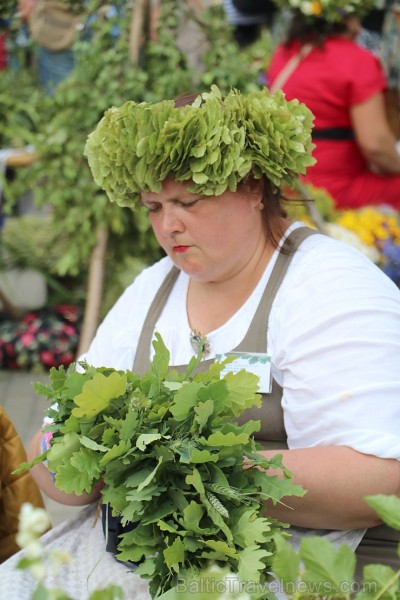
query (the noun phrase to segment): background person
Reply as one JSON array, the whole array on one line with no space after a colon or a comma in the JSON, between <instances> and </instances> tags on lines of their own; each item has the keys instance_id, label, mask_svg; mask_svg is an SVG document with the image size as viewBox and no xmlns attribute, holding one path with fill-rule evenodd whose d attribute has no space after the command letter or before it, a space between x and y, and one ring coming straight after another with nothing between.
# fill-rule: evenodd
<instances>
[{"instance_id":1,"label":"background person","mask_svg":"<svg viewBox=\"0 0 400 600\"><path fill-rule=\"evenodd\" d=\"M315 166L308 169L305 180L317 187L325 188L333 198L338 209L357 208L367 205L387 204L396 209L400 209L400 155L396 148L396 140L391 130L386 116L384 92L387 86L385 75L379 59L356 43L360 25L357 15L368 11L368 3L346 2L346 10L353 10L343 16L343 2L335 0L323 6L310 0L302 2L293 12L284 43L278 46L272 57L267 76L269 86L281 88L288 99L296 98L307 105L315 117L313 140L316 146L313 155L317 161ZM287 8L299 4L291 0L275 0L279 6ZM314 7L320 7L320 11L313 14Z\"/></svg>"},{"instance_id":2,"label":"background person","mask_svg":"<svg viewBox=\"0 0 400 600\"><path fill-rule=\"evenodd\" d=\"M59 84L72 72L75 62L74 53L72 47L78 35L81 19L71 12L67 2L60 0L19 0L19 12L21 19L27 23L31 35L37 44L37 64L39 80L47 94L52 95Z\"/></svg>"},{"instance_id":3,"label":"background person","mask_svg":"<svg viewBox=\"0 0 400 600\"><path fill-rule=\"evenodd\" d=\"M397 140L400 140L400 2L389 2L390 6L386 9L384 17L381 50L381 57L386 73L388 83L388 87L386 91L386 110L391 128Z\"/></svg>"}]
</instances>

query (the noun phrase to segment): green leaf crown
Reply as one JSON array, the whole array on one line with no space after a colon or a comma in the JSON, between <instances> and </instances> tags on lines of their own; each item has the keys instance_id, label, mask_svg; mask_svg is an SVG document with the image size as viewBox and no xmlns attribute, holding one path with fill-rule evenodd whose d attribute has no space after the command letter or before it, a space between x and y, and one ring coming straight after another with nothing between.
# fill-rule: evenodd
<instances>
[{"instance_id":1,"label":"green leaf crown","mask_svg":"<svg viewBox=\"0 0 400 600\"><path fill-rule=\"evenodd\" d=\"M237 186L250 172L257 180L265 175L275 187L290 184L315 161L312 157L311 129L313 125L313 115L306 106L297 100L287 101L282 91L271 94L266 88L245 95L233 89L223 98L218 86L212 86L210 92L200 94L191 105L175 108L173 99L152 103L128 101L121 106L108 109L96 128L88 137L85 152L96 184L105 190L110 200L121 206L135 206L142 191L160 192L162 183L168 176L179 182L190 181L189 192L207 195L220 195L227 190L236 191Z\"/></svg>"},{"instance_id":2,"label":"green leaf crown","mask_svg":"<svg viewBox=\"0 0 400 600\"><path fill-rule=\"evenodd\" d=\"M323 19L329 22L338 22L342 20L344 16L352 14L361 17L363 16L377 4L375 0L274 0L275 4L280 8L285 9L296 10L308 17L314 17Z\"/></svg>"}]
</instances>

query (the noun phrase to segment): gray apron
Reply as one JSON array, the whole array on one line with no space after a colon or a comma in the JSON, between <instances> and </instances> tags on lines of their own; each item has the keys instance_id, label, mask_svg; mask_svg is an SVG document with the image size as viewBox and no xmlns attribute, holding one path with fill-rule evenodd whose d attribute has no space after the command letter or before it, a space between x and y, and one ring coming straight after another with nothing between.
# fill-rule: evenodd
<instances>
[{"instance_id":1,"label":"gray apron","mask_svg":"<svg viewBox=\"0 0 400 600\"><path fill-rule=\"evenodd\" d=\"M399 561L396 550L399 534L385 526L368 529L364 537L365 530L347 530L343 532L324 530L314 530L295 527L290 528L293 546L297 547L304 535L322 535L337 545L347 542L355 551L356 547L358 576L363 565L372 562L377 562L399 568ZM306 227L296 229L288 236L283 244L249 328L245 336L232 352L266 352L268 324L270 311L277 292L283 280L295 252L304 239L317 232ZM238 423L243 423L251 419L260 420L262 429L253 436L267 449L288 449L281 402L283 390L273 378L271 393L262 395L262 408L252 408L243 412ZM180 271L174 266L162 283L148 311L138 343L132 370L142 376L150 369L150 349L156 324ZM208 369L213 359L200 361L196 371L204 371ZM170 367L182 372L186 369L186 365Z\"/></svg>"}]
</instances>

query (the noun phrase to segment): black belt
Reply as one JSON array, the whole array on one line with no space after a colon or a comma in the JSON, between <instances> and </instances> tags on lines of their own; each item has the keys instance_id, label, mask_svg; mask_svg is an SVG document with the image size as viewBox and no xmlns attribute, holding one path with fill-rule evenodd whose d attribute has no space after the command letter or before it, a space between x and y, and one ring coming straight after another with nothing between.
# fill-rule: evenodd
<instances>
[{"instance_id":1,"label":"black belt","mask_svg":"<svg viewBox=\"0 0 400 600\"><path fill-rule=\"evenodd\" d=\"M352 129L339 127L329 128L314 129L312 132L312 138L315 139L340 140L350 140L354 139L354 133Z\"/></svg>"}]
</instances>

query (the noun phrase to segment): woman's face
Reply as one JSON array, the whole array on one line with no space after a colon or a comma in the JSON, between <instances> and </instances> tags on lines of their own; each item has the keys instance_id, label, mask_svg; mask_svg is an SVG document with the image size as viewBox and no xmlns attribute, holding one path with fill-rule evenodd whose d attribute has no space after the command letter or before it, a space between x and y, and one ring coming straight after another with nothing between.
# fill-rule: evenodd
<instances>
[{"instance_id":1,"label":"woman's face","mask_svg":"<svg viewBox=\"0 0 400 600\"><path fill-rule=\"evenodd\" d=\"M150 221L158 242L177 267L185 272L193 279L206 282L219 281L232 277L246 267L254 256L265 247L266 242L260 209L261 195L261 185L257 181L255 185L242 186L241 190L234 193L229 191L217 197L191 193L187 191L188 184L175 182L168 178L163 184L161 193L145 192L141 193L143 205L148 209Z\"/></svg>"}]
</instances>

